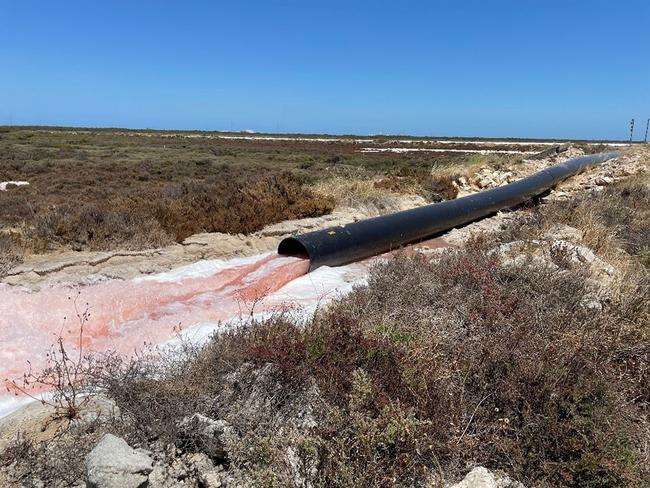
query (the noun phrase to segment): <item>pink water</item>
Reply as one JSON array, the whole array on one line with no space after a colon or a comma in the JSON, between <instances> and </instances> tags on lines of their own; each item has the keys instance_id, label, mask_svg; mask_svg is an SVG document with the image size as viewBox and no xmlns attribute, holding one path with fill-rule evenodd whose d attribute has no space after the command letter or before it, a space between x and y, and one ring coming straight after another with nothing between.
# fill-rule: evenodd
<instances>
[{"instance_id":1,"label":"pink water","mask_svg":"<svg viewBox=\"0 0 650 488\"><path fill-rule=\"evenodd\" d=\"M78 350L80 329L77 314L88 310L89 316L84 325L82 348L87 352L115 351L126 355L143 349L145 345L160 344L172 338L179 330L203 322L221 322L252 313L267 310L278 305L277 301L266 303L264 299L288 283L305 274L310 262L303 258L269 255L252 261L223 266L211 274L199 276L184 276L174 279L156 277L126 281L114 281L78 288L56 285L35 292L0 284L0 378L7 386L11 386L11 381L22 377L31 362L33 371L40 371L46 364L46 353L59 335L63 337L67 350L72 353Z\"/></svg>"}]
</instances>

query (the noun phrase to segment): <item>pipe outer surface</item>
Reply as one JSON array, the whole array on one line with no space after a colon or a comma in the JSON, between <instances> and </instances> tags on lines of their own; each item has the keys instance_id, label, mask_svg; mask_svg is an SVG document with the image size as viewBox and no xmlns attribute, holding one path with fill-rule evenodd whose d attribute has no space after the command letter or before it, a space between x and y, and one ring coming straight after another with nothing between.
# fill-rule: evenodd
<instances>
[{"instance_id":1,"label":"pipe outer surface","mask_svg":"<svg viewBox=\"0 0 650 488\"><path fill-rule=\"evenodd\" d=\"M620 156L621 152L613 151L576 158L550 167L506 185L458 198L343 225L286 238L279 243L278 253L285 255L306 255L310 261L310 272L321 266L338 266L397 249L402 246L420 241L452 228L465 224L504 209L513 207L543 193L565 179L590 167Z\"/></svg>"}]
</instances>

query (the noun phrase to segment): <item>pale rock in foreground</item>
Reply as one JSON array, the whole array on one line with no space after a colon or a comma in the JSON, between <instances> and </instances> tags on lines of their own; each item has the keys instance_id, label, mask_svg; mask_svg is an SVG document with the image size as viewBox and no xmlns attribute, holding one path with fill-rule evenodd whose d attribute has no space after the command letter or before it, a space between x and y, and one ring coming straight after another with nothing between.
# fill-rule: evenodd
<instances>
[{"instance_id":1,"label":"pale rock in foreground","mask_svg":"<svg viewBox=\"0 0 650 488\"><path fill-rule=\"evenodd\" d=\"M184 443L193 446L217 461L224 461L228 457L225 445L225 438L232 434L233 429L228 423L222 420L215 420L197 413L189 417L185 417L179 424L179 433Z\"/></svg>"},{"instance_id":2,"label":"pale rock in foreground","mask_svg":"<svg viewBox=\"0 0 650 488\"><path fill-rule=\"evenodd\" d=\"M524 485L518 482L512 480L506 476L502 476L496 475L484 467L477 467L471 470L462 481L449 487L452 488L524 488Z\"/></svg>"},{"instance_id":3,"label":"pale rock in foreground","mask_svg":"<svg viewBox=\"0 0 650 488\"><path fill-rule=\"evenodd\" d=\"M107 433L88 455L85 462L87 483L88 488L136 488L145 487L148 482L148 475L152 471L153 463L151 458L146 453L132 448L123 439Z\"/></svg>"}]
</instances>

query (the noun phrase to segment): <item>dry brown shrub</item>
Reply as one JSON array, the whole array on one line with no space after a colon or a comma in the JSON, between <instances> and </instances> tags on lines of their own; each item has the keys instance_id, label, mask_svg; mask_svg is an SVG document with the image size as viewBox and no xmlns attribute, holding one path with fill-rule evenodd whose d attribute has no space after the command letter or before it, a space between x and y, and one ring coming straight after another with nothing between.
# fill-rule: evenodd
<instances>
[{"instance_id":1,"label":"dry brown shrub","mask_svg":"<svg viewBox=\"0 0 650 488\"><path fill-rule=\"evenodd\" d=\"M419 181L423 189L424 195L429 201L436 202L454 199L458 194L458 188L454 183L455 178L449 175L439 175L434 174L424 178Z\"/></svg>"},{"instance_id":2,"label":"dry brown shrub","mask_svg":"<svg viewBox=\"0 0 650 488\"><path fill-rule=\"evenodd\" d=\"M453 464L463 459L498 467L529 481L546 479L556 484L586 483L589 477L621 483L638 481L640 475L631 459L639 455L638 426L645 422L644 403L634 404L646 395L647 376L620 377L623 351L633 349L637 362L649 356L640 333L649 305L641 315L622 332L620 325L622 303L613 303L608 312L598 316L581 305L589 289L582 276L569 273L558 275L531 265L512 269L503 266L494 256L477 251L446 256L437 264L399 259L380 268L372 276L368 285L348 298L333 312L336 319L360 320L368 335L385 338L403 353L391 371L370 370L378 401L387 397L415 407L419 419L432 421L428 433L438 456Z\"/></svg>"},{"instance_id":3,"label":"dry brown shrub","mask_svg":"<svg viewBox=\"0 0 650 488\"><path fill-rule=\"evenodd\" d=\"M406 193L413 190L414 183L413 180L402 177L400 177L393 175L391 175L374 182L373 186L378 189L387 190L391 192L398 193Z\"/></svg>"},{"instance_id":4,"label":"dry brown shrub","mask_svg":"<svg viewBox=\"0 0 650 488\"><path fill-rule=\"evenodd\" d=\"M286 174L257 179L237 185L230 185L226 182L214 185L198 184L191 185L185 184L170 191L168 196L158 199L132 198L129 203L143 212L150 212L167 232L171 233L177 241L199 232L250 233L261 229L268 224L290 219L319 216L331 211L334 205L332 199L313 192L305 187L295 178Z\"/></svg>"},{"instance_id":5,"label":"dry brown shrub","mask_svg":"<svg viewBox=\"0 0 650 488\"><path fill-rule=\"evenodd\" d=\"M391 176L383 180L384 184L389 185L398 185L409 186L415 189L414 193L418 193L430 202L437 202L456 198L458 192L458 188L453 182L459 177L459 173L451 168L446 168L442 169L435 167L430 169L416 168L401 168L398 173L399 176Z\"/></svg>"},{"instance_id":6,"label":"dry brown shrub","mask_svg":"<svg viewBox=\"0 0 650 488\"><path fill-rule=\"evenodd\" d=\"M64 488L80 485L84 478L84 463L85 457L99 440L103 433L102 426L99 422L92 422L76 424L64 435L57 436L47 441L37 442L21 436L8 446L0 455L0 468L8 479L15 482L17 486L33 487L38 486L44 486L56 488Z\"/></svg>"},{"instance_id":7,"label":"dry brown shrub","mask_svg":"<svg viewBox=\"0 0 650 488\"><path fill-rule=\"evenodd\" d=\"M291 175L274 175L233 184L226 181L212 184L202 183L171 185L162 191L114 198L101 205L91 204L79 206L64 205L36 217L30 237L36 250L45 250L50 244L67 245L76 250L109 250L118 248L133 250L159 247L175 241L179 242L193 234L202 232L251 233L269 224L289 219L317 216L327 213L333 208L333 200L310 191Z\"/></svg>"},{"instance_id":8,"label":"dry brown shrub","mask_svg":"<svg viewBox=\"0 0 650 488\"><path fill-rule=\"evenodd\" d=\"M117 248L135 250L159 247L173 242L169 236L151 216L140 214L132 209L107 206L86 205L81 207L67 206L56 209L35 219L34 227L28 234L35 251L45 251L53 244L68 246L75 250L112 250Z\"/></svg>"}]
</instances>

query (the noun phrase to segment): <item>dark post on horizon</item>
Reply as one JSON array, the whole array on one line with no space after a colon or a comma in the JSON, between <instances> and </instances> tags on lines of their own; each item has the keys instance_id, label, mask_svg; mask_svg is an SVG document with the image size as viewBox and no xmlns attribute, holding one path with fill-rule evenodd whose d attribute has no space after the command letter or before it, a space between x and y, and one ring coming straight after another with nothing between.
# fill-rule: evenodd
<instances>
[{"instance_id":1,"label":"dark post on horizon","mask_svg":"<svg viewBox=\"0 0 650 488\"><path fill-rule=\"evenodd\" d=\"M645 134L644 139L644 143L647 143L648 136L648 132L650 125L650 118L647 119Z\"/></svg>"},{"instance_id":2,"label":"dark post on horizon","mask_svg":"<svg viewBox=\"0 0 650 488\"><path fill-rule=\"evenodd\" d=\"M629 141L632 142L633 138L633 132L634 128L635 120L636 119L632 118L630 124L630 136Z\"/></svg>"}]
</instances>

